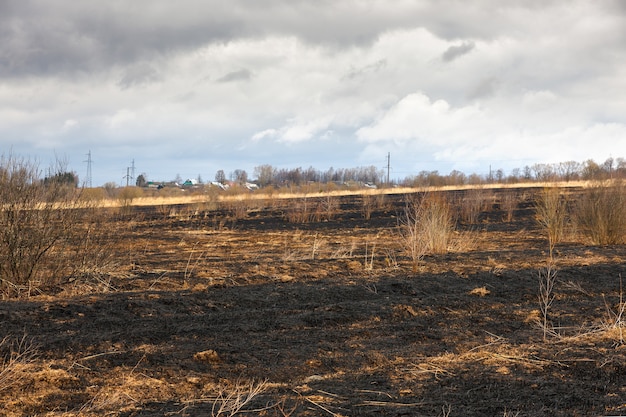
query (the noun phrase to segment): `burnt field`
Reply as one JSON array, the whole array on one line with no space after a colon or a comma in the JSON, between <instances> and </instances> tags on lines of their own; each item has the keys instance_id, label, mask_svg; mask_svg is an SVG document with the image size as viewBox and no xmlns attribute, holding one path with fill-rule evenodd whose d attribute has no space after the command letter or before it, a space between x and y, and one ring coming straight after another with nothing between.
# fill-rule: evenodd
<instances>
[{"instance_id":1,"label":"burnt field","mask_svg":"<svg viewBox=\"0 0 626 417\"><path fill-rule=\"evenodd\" d=\"M29 297L0 301L3 365L0 371L0 416L231 416L593 416L626 414L626 356L621 278L626 275L626 248L622 245L595 246L568 224L555 247L551 264L547 234L535 218L539 189L452 191L444 195L454 214L454 228L444 253L426 253L416 261L408 255L402 229L407 197L401 194L285 199L245 199L192 205L132 207L117 211L102 226L112 231L103 249L108 255L99 270L32 293ZM539 301L548 263L555 274L548 308ZM583 189L563 191L569 205L576 202Z\"/></svg>"}]
</instances>

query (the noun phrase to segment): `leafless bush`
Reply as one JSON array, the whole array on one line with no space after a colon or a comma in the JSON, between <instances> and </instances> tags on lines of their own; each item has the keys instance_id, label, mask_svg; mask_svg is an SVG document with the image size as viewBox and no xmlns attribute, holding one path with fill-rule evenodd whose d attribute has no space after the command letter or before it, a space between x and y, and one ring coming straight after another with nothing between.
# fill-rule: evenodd
<instances>
[{"instance_id":1,"label":"leafless bush","mask_svg":"<svg viewBox=\"0 0 626 417\"><path fill-rule=\"evenodd\" d=\"M567 220L567 203L565 199L561 194L559 188L546 188L541 192L535 205L536 211L536 218L538 222L544 229L548 237L549 253L550 258L552 258L554 249L557 243L561 242L563 237Z\"/></svg>"},{"instance_id":2,"label":"leafless bush","mask_svg":"<svg viewBox=\"0 0 626 417\"><path fill-rule=\"evenodd\" d=\"M123 188L119 191L117 196L123 209L128 210L132 204L134 200L143 196L143 191L141 188L134 186L129 186Z\"/></svg>"},{"instance_id":3,"label":"leafless bush","mask_svg":"<svg viewBox=\"0 0 626 417\"><path fill-rule=\"evenodd\" d=\"M603 245L614 244L618 244L626 242L626 189L623 184L615 186L599 186L585 190L576 207L574 215L576 226L593 244Z\"/></svg>"},{"instance_id":4,"label":"leafless bush","mask_svg":"<svg viewBox=\"0 0 626 417\"><path fill-rule=\"evenodd\" d=\"M0 177L0 197L4 204L0 212L0 289L6 297L28 295L47 285L60 283L66 280L99 276L111 267L114 252L110 250L118 232L108 224L110 213L104 209L98 209L96 201L84 198L80 191L65 184L52 181L42 181L36 164L27 160L10 157L1 160ZM59 165L56 170L61 173L63 166Z\"/></svg>"},{"instance_id":5,"label":"leafless bush","mask_svg":"<svg viewBox=\"0 0 626 417\"><path fill-rule=\"evenodd\" d=\"M75 228L82 203L75 187L59 181L42 181L37 164L28 160L11 156L0 160L0 222L0 291L9 296L20 295L36 286L52 283L57 277L47 272L45 267L52 251L69 237ZM58 166L58 173L64 167Z\"/></svg>"},{"instance_id":6,"label":"leafless bush","mask_svg":"<svg viewBox=\"0 0 626 417\"><path fill-rule=\"evenodd\" d=\"M443 197L434 195L427 195L423 197L407 201L399 226L399 230L403 245L413 262L415 267L427 253L447 253L450 240L454 230L450 205Z\"/></svg>"}]
</instances>

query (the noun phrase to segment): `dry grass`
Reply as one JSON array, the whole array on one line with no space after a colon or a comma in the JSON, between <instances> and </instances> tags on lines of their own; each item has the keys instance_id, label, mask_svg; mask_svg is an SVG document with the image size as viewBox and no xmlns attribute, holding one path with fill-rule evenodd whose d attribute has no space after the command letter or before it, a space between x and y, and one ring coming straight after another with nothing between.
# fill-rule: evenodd
<instances>
[{"instance_id":1,"label":"dry grass","mask_svg":"<svg viewBox=\"0 0 626 417\"><path fill-rule=\"evenodd\" d=\"M586 190L581 198L577 203L574 217L577 227L593 244L604 245L624 243L626 236L626 187L622 184L609 184L592 187Z\"/></svg>"},{"instance_id":2,"label":"dry grass","mask_svg":"<svg viewBox=\"0 0 626 417\"><path fill-rule=\"evenodd\" d=\"M501 210L505 213L504 220L509 223L513 220L514 213L517 208L519 204L520 198L517 191L513 190L506 190L503 195L500 202L500 206Z\"/></svg>"},{"instance_id":3,"label":"dry grass","mask_svg":"<svg viewBox=\"0 0 626 417\"><path fill-rule=\"evenodd\" d=\"M544 229L548 239L549 253L549 257L552 258L555 246L561 241L564 235L567 218L567 203L559 188L553 187L544 189L536 203L536 217L538 222Z\"/></svg>"},{"instance_id":4,"label":"dry grass","mask_svg":"<svg viewBox=\"0 0 626 417\"><path fill-rule=\"evenodd\" d=\"M21 383L28 375L22 368L34 360L37 355L37 347L25 336L17 340L12 340L7 336L0 341L0 350L2 357L0 357L0 392L8 389L13 386Z\"/></svg>"}]
</instances>

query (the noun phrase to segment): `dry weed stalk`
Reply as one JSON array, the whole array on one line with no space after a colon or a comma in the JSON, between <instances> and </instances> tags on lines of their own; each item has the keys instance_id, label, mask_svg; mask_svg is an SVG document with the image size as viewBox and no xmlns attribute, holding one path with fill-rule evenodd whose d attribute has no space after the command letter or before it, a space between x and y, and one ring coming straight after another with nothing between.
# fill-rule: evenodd
<instances>
[{"instance_id":1,"label":"dry weed stalk","mask_svg":"<svg viewBox=\"0 0 626 417\"><path fill-rule=\"evenodd\" d=\"M189 256L184 272L184 281L188 280L191 276L194 270L205 255L207 251L202 251L195 260L192 266L192 263L191 265L192 259L195 251L195 247L199 244L197 242L193 247L189 255Z\"/></svg>"},{"instance_id":2,"label":"dry weed stalk","mask_svg":"<svg viewBox=\"0 0 626 417\"><path fill-rule=\"evenodd\" d=\"M266 380L258 382L252 381L244 383L238 381L232 386L223 386L219 388L216 396L211 403L213 403L211 413L212 417L218 417L227 416L231 417L243 411L245 407L251 403L253 399L264 392L269 388L269 384Z\"/></svg>"},{"instance_id":3,"label":"dry weed stalk","mask_svg":"<svg viewBox=\"0 0 626 417\"><path fill-rule=\"evenodd\" d=\"M549 314L552 303L554 301L555 297L553 290L556 282L557 270L552 260L549 260L547 266L539 271L538 275L539 277L539 291L538 295L541 313L540 326L543 331L543 340L546 341L548 333L554 334L554 329L549 326Z\"/></svg>"},{"instance_id":4,"label":"dry weed stalk","mask_svg":"<svg viewBox=\"0 0 626 417\"><path fill-rule=\"evenodd\" d=\"M370 270L370 271L374 269L374 261L376 249L376 242L372 243L371 248L370 250L369 242L366 242L364 260L364 266L366 270Z\"/></svg>"},{"instance_id":5,"label":"dry weed stalk","mask_svg":"<svg viewBox=\"0 0 626 417\"><path fill-rule=\"evenodd\" d=\"M326 243L327 242L323 239L319 239L317 234L315 234L314 239L312 246L311 260L315 260L316 255L319 251Z\"/></svg>"}]
</instances>

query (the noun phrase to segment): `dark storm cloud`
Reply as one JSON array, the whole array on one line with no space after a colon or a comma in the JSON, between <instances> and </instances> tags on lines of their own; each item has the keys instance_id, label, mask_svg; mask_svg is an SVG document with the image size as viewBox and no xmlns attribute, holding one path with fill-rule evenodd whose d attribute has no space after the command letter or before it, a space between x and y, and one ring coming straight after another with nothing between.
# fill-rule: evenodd
<instances>
[{"instance_id":1,"label":"dark storm cloud","mask_svg":"<svg viewBox=\"0 0 626 417\"><path fill-rule=\"evenodd\" d=\"M292 0L259 0L252 2L242 0L220 1L181 0L176 2L162 0L142 1L79 2L67 0L50 1L38 0L4 0L0 5L0 77L41 76L45 75L64 76L85 72L105 71L114 65L127 65L164 56L181 53L214 43L227 43L233 40L271 36L293 36L306 43L339 47L370 43L387 31L418 26L431 16L430 7L425 8L423 14L418 2L391 7L387 3L375 0L318 1Z\"/></svg>"},{"instance_id":2,"label":"dark storm cloud","mask_svg":"<svg viewBox=\"0 0 626 417\"><path fill-rule=\"evenodd\" d=\"M475 42L464 42L463 44L456 46L450 46L443 54L441 59L445 62L449 62L454 60L461 56L466 54L472 51L475 47Z\"/></svg>"},{"instance_id":3,"label":"dark storm cloud","mask_svg":"<svg viewBox=\"0 0 626 417\"><path fill-rule=\"evenodd\" d=\"M321 44L331 48L341 48L372 43L385 33L406 29L423 28L445 40L468 39L493 39L519 23L520 10L540 11L560 3L549 1L502 2L491 0L460 2L456 0L398 2L392 6L384 0L254 0L231 0L227 2L215 0L181 0L174 2L167 0L112 0L104 2L63 0L1 0L0 5L0 77L43 76L63 76L108 70L112 66L125 66L159 57L169 57L215 43L228 43L233 40L277 36L295 37L306 44ZM443 61L449 61L471 50L474 44L466 43L444 52ZM618 1L613 8L623 8Z\"/></svg>"},{"instance_id":4,"label":"dark storm cloud","mask_svg":"<svg viewBox=\"0 0 626 417\"><path fill-rule=\"evenodd\" d=\"M125 65L172 53L183 52L216 41L226 41L241 31L240 24L232 19L222 19L219 4L208 7L208 2L181 1L176 3L164 2L120 2L113 1L101 3L62 1L49 2L41 1L9 1L0 15L0 76L61 75L105 70L114 65Z\"/></svg>"}]
</instances>

